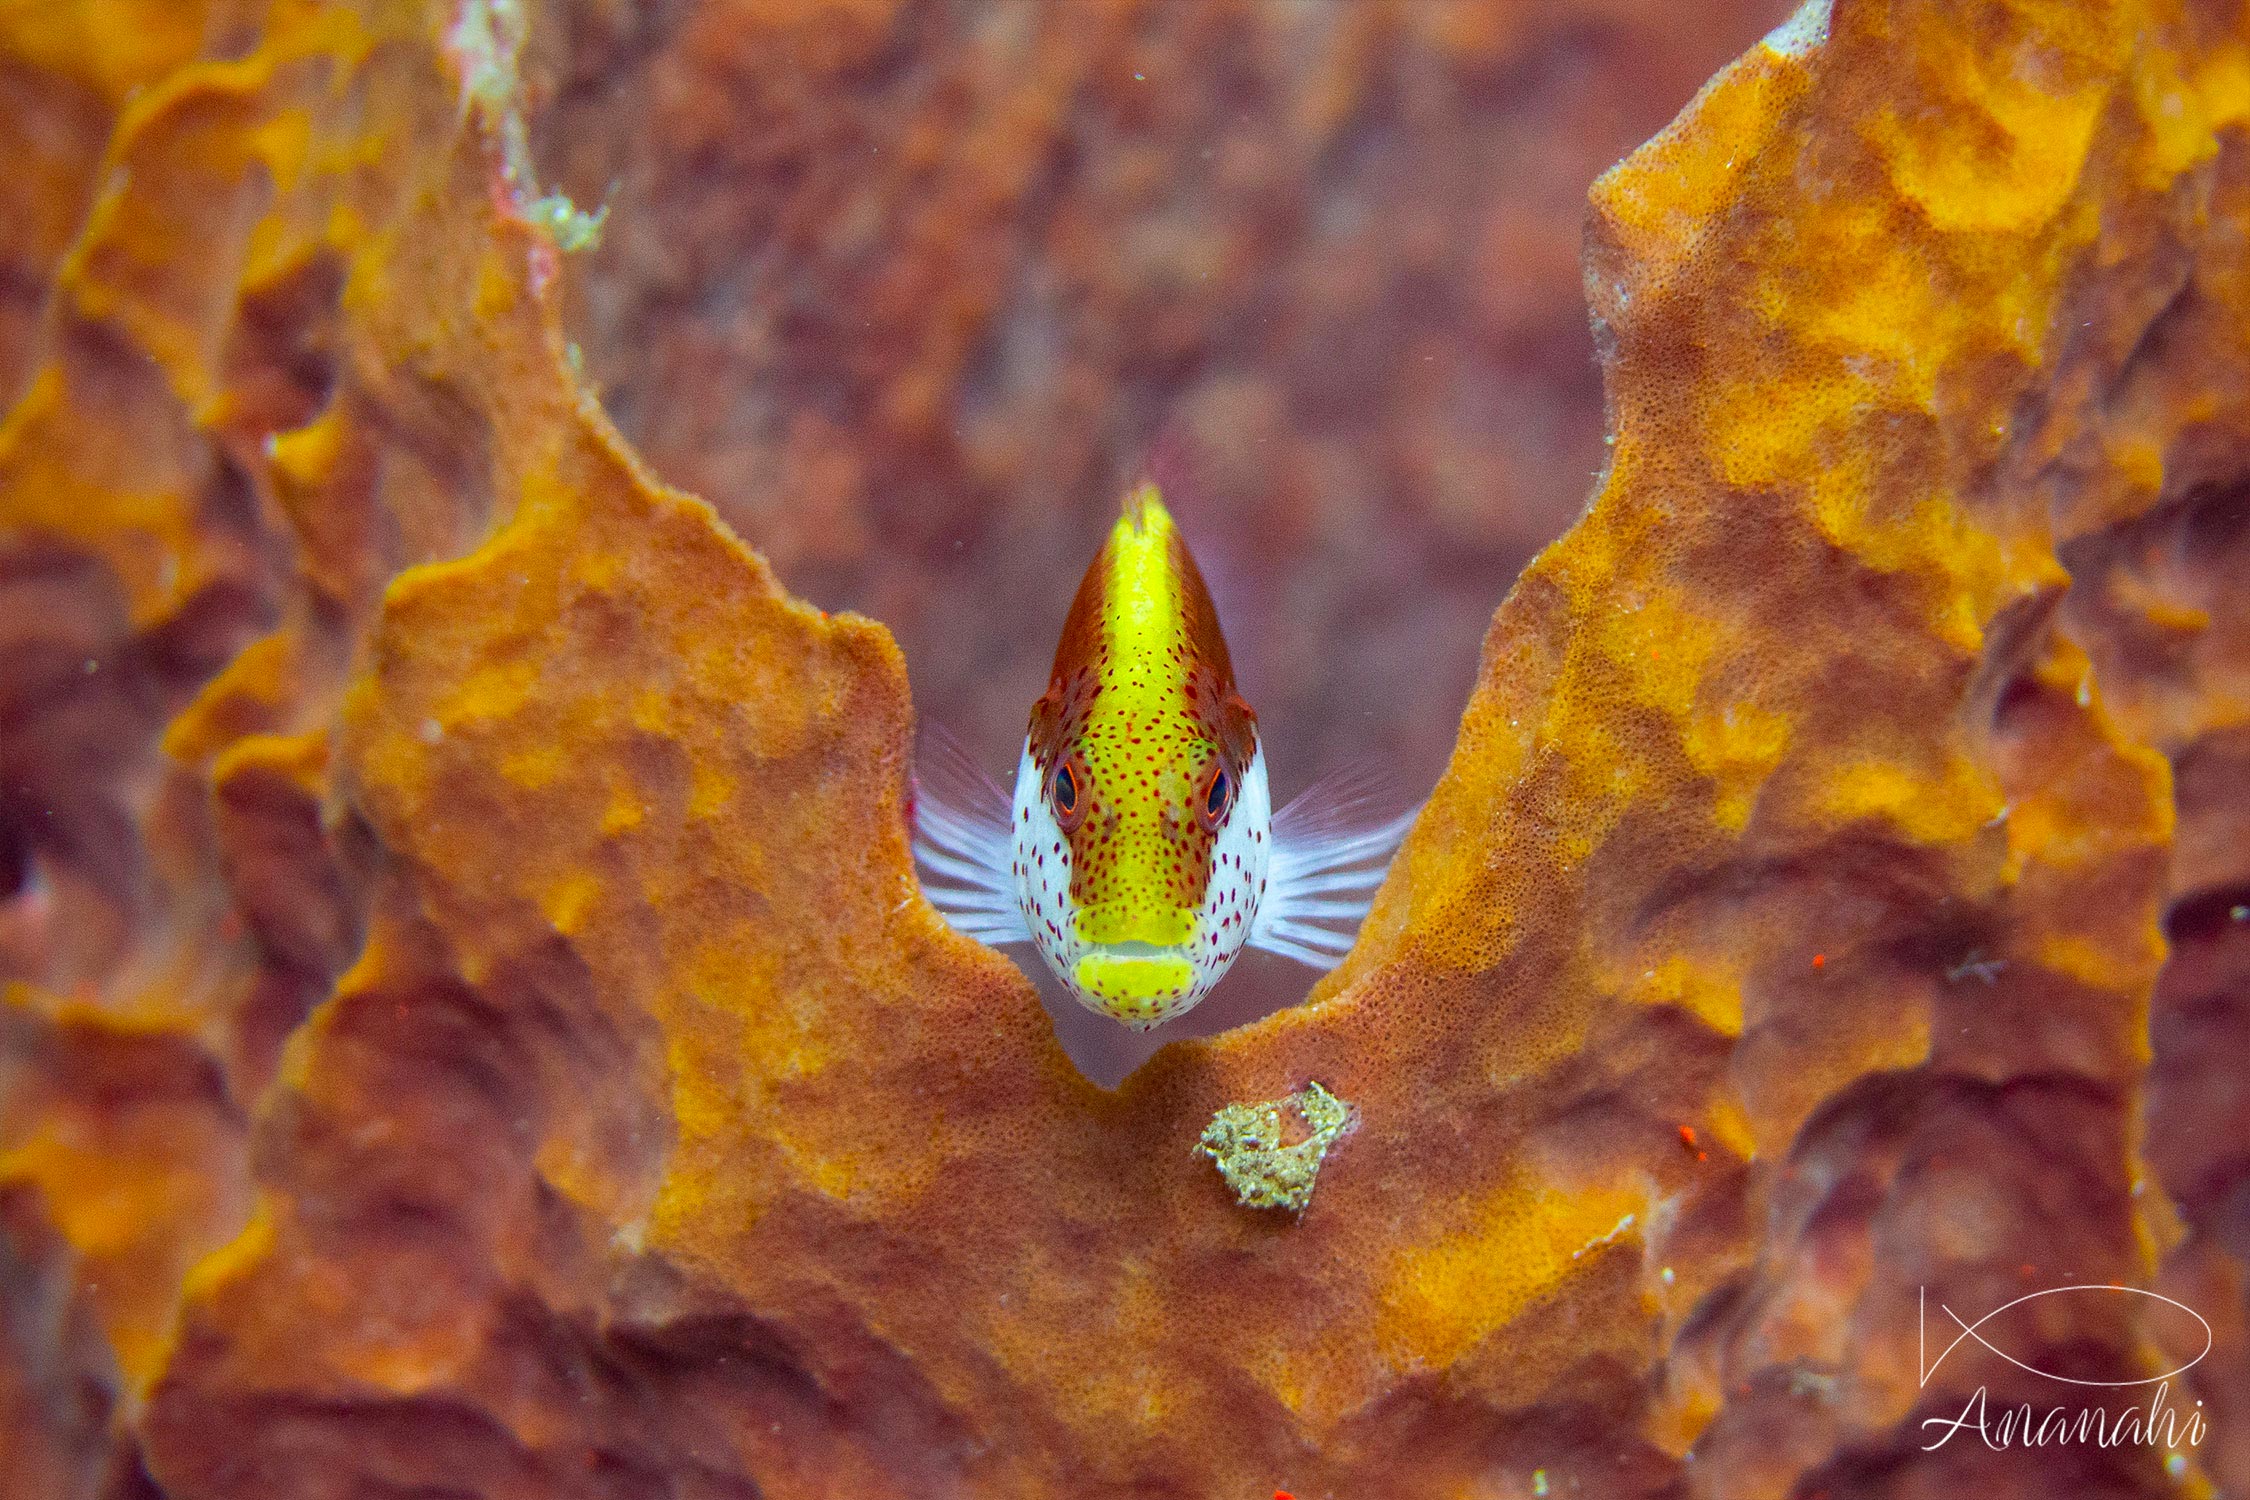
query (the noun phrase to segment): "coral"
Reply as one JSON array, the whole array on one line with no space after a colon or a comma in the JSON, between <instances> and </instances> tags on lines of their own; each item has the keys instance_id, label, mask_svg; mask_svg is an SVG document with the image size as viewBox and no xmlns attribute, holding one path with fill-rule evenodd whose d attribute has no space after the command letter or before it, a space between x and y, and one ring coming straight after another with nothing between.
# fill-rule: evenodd
<instances>
[{"instance_id":1,"label":"coral","mask_svg":"<svg viewBox=\"0 0 2250 1500\"><path fill-rule=\"evenodd\" d=\"M1530 567L1493 620L1452 759L1347 965L1295 1009L1161 1054L1112 1092L1077 1074L1019 971L943 926L911 883L905 823L912 707L901 653L881 624L807 606L702 502L658 483L579 384L561 328L569 275L507 136L525 104L493 58L540 48L536 10L403 4L167 9L114 58L55 40L132 13L90 3L0 22L10 88L45 98L8 254L13 404L0 431L0 835L0 1403L12 1494L691 1496L2160 1493L2250 1486L2249 1117L2232 1062L2250 1025L2250 441L2250 28L2234 10L2171 3L1809 6L1593 187L1586 263L1614 439L1588 513ZM2060 1406L2054 1382L1974 1349L1918 1363L1919 1304L1988 1311L2028 1290L2151 1283L2209 1319L2213 1348L2171 1386L2210 1426L2182 1449L1927 1445L1970 1396ZM1310 1078L1353 1108L1301 1216L1246 1213L1195 1145L1231 1101L1281 1098ZM1995 1336L2030 1365L2097 1381L2177 1369L2201 1343L2147 1298L2045 1298ZM853 421L924 433L950 345ZM828 67L786 18L733 40L745 68ZM766 509L831 504L803 468L754 485ZM813 233L913 237L842 217L771 229L774 257ZM849 66L884 72L865 20L838 32ZM607 243L653 232L624 192Z\"/></svg>"},{"instance_id":2,"label":"coral","mask_svg":"<svg viewBox=\"0 0 2250 1500\"><path fill-rule=\"evenodd\" d=\"M1217 1112L1203 1133L1197 1149L1210 1158L1242 1206L1258 1208L1284 1208L1300 1215L1310 1202L1319 1170L1330 1148L1350 1123L1351 1109L1315 1081L1286 1100L1227 1105ZM1285 1106L1295 1110L1308 1131L1303 1139L1287 1143L1280 1110Z\"/></svg>"}]
</instances>

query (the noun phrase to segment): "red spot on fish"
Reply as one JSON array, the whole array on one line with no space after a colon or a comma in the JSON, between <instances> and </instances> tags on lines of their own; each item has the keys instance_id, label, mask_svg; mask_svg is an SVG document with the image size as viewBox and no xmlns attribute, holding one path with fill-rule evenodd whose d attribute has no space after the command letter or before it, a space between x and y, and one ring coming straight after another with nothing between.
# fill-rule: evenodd
<instances>
[{"instance_id":1,"label":"red spot on fish","mask_svg":"<svg viewBox=\"0 0 2250 1500\"><path fill-rule=\"evenodd\" d=\"M1824 969L1826 960L1824 953L1816 953L1811 960L1811 966L1816 970Z\"/></svg>"}]
</instances>

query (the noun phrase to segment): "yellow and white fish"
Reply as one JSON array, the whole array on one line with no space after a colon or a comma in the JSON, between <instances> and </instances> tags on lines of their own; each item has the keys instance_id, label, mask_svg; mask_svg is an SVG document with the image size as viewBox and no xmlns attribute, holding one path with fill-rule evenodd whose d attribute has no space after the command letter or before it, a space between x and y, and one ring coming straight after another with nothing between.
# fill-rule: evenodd
<instances>
[{"instance_id":1,"label":"yellow and white fish","mask_svg":"<svg viewBox=\"0 0 2250 1500\"><path fill-rule=\"evenodd\" d=\"M1131 491L1119 520L1083 578L1063 629L1046 691L1033 706L1012 798L942 743L915 788L916 853L930 900L958 930L991 944L1031 942L1080 1004L1139 1030L1181 1015L1200 1001L1248 944L1326 969L1344 956L1414 812L1372 820L1365 811L1377 799L1351 778L1318 786L1274 814L1255 713L1237 692L1227 649L1206 587L1153 482Z\"/></svg>"}]
</instances>

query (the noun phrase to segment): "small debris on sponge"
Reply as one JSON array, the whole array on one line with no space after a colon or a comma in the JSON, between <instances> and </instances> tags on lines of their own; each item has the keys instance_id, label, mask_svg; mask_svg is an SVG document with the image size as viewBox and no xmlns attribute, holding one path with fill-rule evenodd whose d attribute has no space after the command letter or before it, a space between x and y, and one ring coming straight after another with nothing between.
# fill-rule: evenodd
<instances>
[{"instance_id":1,"label":"small debris on sponge","mask_svg":"<svg viewBox=\"0 0 2250 1500\"><path fill-rule=\"evenodd\" d=\"M1308 1203L1328 1149L1353 1120L1353 1109L1317 1082L1309 1082L1304 1090L1279 1101L1227 1105L1218 1111L1203 1133L1197 1150L1211 1158L1242 1207L1279 1208L1301 1215ZM1284 1105L1295 1109L1310 1132L1305 1139L1285 1145L1281 1111Z\"/></svg>"}]
</instances>

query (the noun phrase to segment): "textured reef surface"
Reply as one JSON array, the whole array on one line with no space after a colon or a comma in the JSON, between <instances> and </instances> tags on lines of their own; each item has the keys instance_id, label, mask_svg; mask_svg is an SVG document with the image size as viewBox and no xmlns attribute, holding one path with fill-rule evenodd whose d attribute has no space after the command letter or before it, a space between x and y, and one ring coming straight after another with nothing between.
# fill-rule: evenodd
<instances>
[{"instance_id":1,"label":"textured reef surface","mask_svg":"<svg viewBox=\"0 0 2250 1500\"><path fill-rule=\"evenodd\" d=\"M0 399L0 1495L50 1497L897 1497L2198 1495L2250 1485L2250 21L2234 5L1816 4L1719 74L1674 123L1593 185L1584 278L1604 362L1611 444L1587 515L1533 563L1492 621L1453 756L1351 959L1301 1007L1161 1054L1113 1092L1080 1077L1018 970L943 926L911 882L905 826L913 713L902 655L882 625L802 604L704 502L658 483L606 418L562 329L584 217L533 179L544 125L521 114L540 29L519 5L117 0L0 8ZM1200 1142L1317 1082L1337 1100L1302 1214L1240 1204ZM965 89L904 66L933 11L854 7L841 60L809 24L708 32L742 67ZM1929 1433L1968 1403L2145 1406L2150 1376L2201 1440L2025 1447ZM816 463L725 480L801 539L847 485ZM1936 1362L1917 1340L1923 1299L1974 1318L2030 1291L2117 1282L2165 1293L2041 1297L1969 1345ZM804 235L912 243L914 224L856 221L843 194L764 227L779 259ZM926 422L958 345L882 417ZM653 335L640 421L682 375ZM954 289L906 277L877 314ZM999 154L1038 117L989 118ZM942 109L917 167L947 158Z\"/></svg>"}]
</instances>

